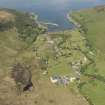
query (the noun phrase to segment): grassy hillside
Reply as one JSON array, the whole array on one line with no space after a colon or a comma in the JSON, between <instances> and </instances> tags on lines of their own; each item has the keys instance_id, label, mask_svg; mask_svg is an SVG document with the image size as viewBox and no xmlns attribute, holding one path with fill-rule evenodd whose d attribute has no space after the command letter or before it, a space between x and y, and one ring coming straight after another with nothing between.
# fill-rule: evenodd
<instances>
[{"instance_id":1,"label":"grassy hillside","mask_svg":"<svg viewBox=\"0 0 105 105\"><path fill-rule=\"evenodd\" d=\"M105 46L104 48L105 44L105 6L103 5L104 6L99 6L89 9L82 10L78 11L72 13L71 16L75 22L79 23L80 24L79 28L81 32L81 34L85 35L85 36L90 44L87 45L92 49L92 53L91 53L94 57L92 58L94 62L94 63L87 67L85 71L84 70L84 75L92 79L88 81L85 81L84 85L81 85L81 90L88 99L89 97L90 102L94 104L92 105L104 105L105 103L105 101L103 100L105 96L105 89L104 91L105 84L104 86L105 80Z\"/></svg>"},{"instance_id":2,"label":"grassy hillside","mask_svg":"<svg viewBox=\"0 0 105 105\"><path fill-rule=\"evenodd\" d=\"M78 81L75 81L69 85L65 87L62 85L56 85L51 83L50 78L50 77L55 75L64 76L76 77L76 71L72 69L72 68L71 64L77 62L79 70L90 62L86 55L89 51L89 50L86 46L86 40L80 33L77 29L70 31L61 32L49 33L45 33L45 29L35 21L35 16L31 15L28 14L30 13L23 13L12 10L5 9L1 9L0 12L0 105L54 105L71 105L69 104L77 105L88 105L88 102L82 97L78 91L76 83ZM34 86L34 89L30 91L23 92L21 95L17 95L18 91L17 90L15 81L11 78L11 74L12 68L14 64L19 63L24 64L31 67L32 77L32 82ZM47 71L46 75L43 73Z\"/></svg>"},{"instance_id":3,"label":"grassy hillside","mask_svg":"<svg viewBox=\"0 0 105 105\"><path fill-rule=\"evenodd\" d=\"M35 20L30 18L30 15L29 15L25 13L18 12L13 10L7 10L9 9L3 10L1 8L0 13L0 59L1 57L0 62L0 67L1 65L0 69L5 68L5 70L8 66L12 65L17 56L28 47L29 47L30 43L32 43L36 38L38 34L41 33L42 33L43 28L39 27L37 23L35 27L30 23L34 22L35 24ZM33 33L30 32L28 36L27 30L29 31L33 31ZM33 30L37 30L39 33L38 33L35 31ZM30 26L28 26L26 25L30 24ZM23 38L23 34L25 35ZM33 27L32 29L31 24ZM30 30L29 28L30 27Z\"/></svg>"}]
</instances>

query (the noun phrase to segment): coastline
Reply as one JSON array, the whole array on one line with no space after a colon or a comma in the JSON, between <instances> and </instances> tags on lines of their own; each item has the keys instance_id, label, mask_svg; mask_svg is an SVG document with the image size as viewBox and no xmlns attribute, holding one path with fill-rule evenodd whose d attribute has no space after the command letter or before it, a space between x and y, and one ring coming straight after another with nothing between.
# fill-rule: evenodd
<instances>
[{"instance_id":1,"label":"coastline","mask_svg":"<svg viewBox=\"0 0 105 105\"><path fill-rule=\"evenodd\" d=\"M55 23L47 22L42 22L40 21L39 23L47 26L51 25L52 26L58 27L59 25Z\"/></svg>"},{"instance_id":2,"label":"coastline","mask_svg":"<svg viewBox=\"0 0 105 105\"><path fill-rule=\"evenodd\" d=\"M82 25L78 23L72 16L72 14L68 13L67 12L67 16L66 16L68 20L74 24L77 28L80 28L81 26Z\"/></svg>"}]
</instances>

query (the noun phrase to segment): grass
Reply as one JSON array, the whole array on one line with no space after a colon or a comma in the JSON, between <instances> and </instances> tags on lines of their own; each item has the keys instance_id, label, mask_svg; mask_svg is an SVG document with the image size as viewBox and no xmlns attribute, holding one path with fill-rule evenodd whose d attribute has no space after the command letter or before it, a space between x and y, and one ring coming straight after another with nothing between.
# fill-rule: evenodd
<instances>
[{"instance_id":1,"label":"grass","mask_svg":"<svg viewBox=\"0 0 105 105\"><path fill-rule=\"evenodd\" d=\"M81 89L81 90L85 96L85 97L89 97L89 101L90 99L91 101L94 105L104 105L104 100L103 99L105 96L105 91L104 87L105 89L105 84L103 84L103 82L96 80L92 81L91 81L87 83L84 85L83 86Z\"/></svg>"},{"instance_id":2,"label":"grass","mask_svg":"<svg viewBox=\"0 0 105 105\"><path fill-rule=\"evenodd\" d=\"M0 55L1 61L0 59L0 64L1 68L0 66L1 70L3 66L3 68L5 68L10 65L13 64L14 60L14 56L15 58L18 54L19 50L25 49L23 48L27 45L26 44L18 40L17 36L16 38L17 34L14 30L10 30L12 31L0 32ZM9 35L9 39L8 37Z\"/></svg>"},{"instance_id":3,"label":"grass","mask_svg":"<svg viewBox=\"0 0 105 105\"><path fill-rule=\"evenodd\" d=\"M93 64L88 67L87 68L84 72L86 73L84 74L97 75L98 75L104 78L105 74L105 46L104 48L105 42L105 34L104 36L105 32L105 11L104 11L105 7L103 6L96 6L98 7L82 10L75 12L74 11L71 15L75 21L79 23L80 24L81 24L80 30L81 29L85 32L80 34L86 35L85 36L90 44L92 46L90 46L94 53L95 54L93 58L92 58L94 62L94 64ZM105 85L104 87L104 82L100 80L99 81L97 77L96 76L97 81L96 79L95 82L92 80L91 80L92 82L87 83L84 85L83 85L82 89L81 89L84 94L85 94L87 98L89 98L94 105L103 105L105 104L104 97L105 97L104 93L105 91L104 89ZM93 81L96 85L97 86L93 86ZM104 9L99 10L101 9L99 8L104 8Z\"/></svg>"},{"instance_id":4,"label":"grass","mask_svg":"<svg viewBox=\"0 0 105 105\"><path fill-rule=\"evenodd\" d=\"M71 62L74 62L79 60L83 62L84 62L84 58L85 56L83 52L81 51L86 51L87 53L86 46L86 41L83 36L82 37L80 33L76 28L75 30L62 32L49 33L47 36L47 34L43 36L39 36L35 42L33 46L33 47L37 48L37 56L41 59L43 58L48 60L48 71L50 76L53 75L73 75L73 73L72 69L70 65ZM49 43L50 41L54 43Z\"/></svg>"},{"instance_id":5,"label":"grass","mask_svg":"<svg viewBox=\"0 0 105 105\"><path fill-rule=\"evenodd\" d=\"M30 27L25 27L26 23L30 23L30 24L27 25L31 25L29 17L24 17L27 16L26 14L17 12L13 10L4 10L10 13L15 15L14 19L15 23L13 27L9 27L6 30L3 26L4 30L0 31L0 85L0 105L6 105L4 104L12 105L10 104L17 105L52 105L67 105L71 104L76 105L88 105L88 103L80 94L80 93L75 94L74 90L78 92L77 88L76 83L73 84L65 88L61 86L57 86L53 84L50 83L49 77L53 75L67 75L74 76L75 74L70 65L71 62L74 62L78 60L82 60L83 63L85 54L81 51L86 51L87 53L86 46L86 40L84 40L84 38L77 29L70 31L59 32L47 33L41 34L43 29L41 30L37 27L34 28L36 33L32 33L32 35L28 36L27 35L30 34L30 30L27 29ZM25 64L30 65L31 65L32 75L32 81L34 85L34 89L32 91L28 91L23 93L19 96L17 95L16 86L16 85L11 77L11 70L13 65L18 62L25 63ZM19 36L21 36L23 31L28 32L25 37L29 37L24 40ZM49 75L43 76L43 72L47 70ZM36 40L33 40L34 36L37 36ZM49 62L46 64L45 60ZM75 48L78 48L82 50L75 49ZM75 89L71 89L74 88L75 86ZM37 29L38 33L36 31Z\"/></svg>"}]
</instances>

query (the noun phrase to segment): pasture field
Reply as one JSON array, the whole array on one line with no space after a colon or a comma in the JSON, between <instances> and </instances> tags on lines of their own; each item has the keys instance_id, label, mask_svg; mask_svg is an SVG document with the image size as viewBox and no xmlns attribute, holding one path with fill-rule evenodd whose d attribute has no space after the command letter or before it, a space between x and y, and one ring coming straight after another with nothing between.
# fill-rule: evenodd
<instances>
[{"instance_id":1,"label":"pasture field","mask_svg":"<svg viewBox=\"0 0 105 105\"><path fill-rule=\"evenodd\" d=\"M104 105L105 103L104 99L105 95L105 77L105 7L104 5L102 6L98 6L93 8L87 9L82 10L73 12L70 16L74 19L73 21L77 22L79 25L78 29L79 28L81 32L81 34L82 34L86 37L89 43L90 44L88 44L91 49L92 53L91 54L93 55L92 60L94 61L93 64L90 65L84 70L83 75L87 76L89 79L89 81L85 81L80 87L81 92L85 95L92 105Z\"/></svg>"}]
</instances>

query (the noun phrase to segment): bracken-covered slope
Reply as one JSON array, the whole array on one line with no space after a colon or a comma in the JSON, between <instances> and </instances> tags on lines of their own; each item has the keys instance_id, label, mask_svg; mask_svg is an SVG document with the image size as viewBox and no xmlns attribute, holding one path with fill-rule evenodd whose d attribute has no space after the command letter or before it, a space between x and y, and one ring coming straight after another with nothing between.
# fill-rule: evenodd
<instances>
[{"instance_id":1,"label":"bracken-covered slope","mask_svg":"<svg viewBox=\"0 0 105 105\"><path fill-rule=\"evenodd\" d=\"M36 21L32 18L30 17L32 16L26 13L23 13L12 10L4 9L2 10L1 8L0 13L0 67L1 65L0 69L4 68L4 70L10 65L11 65L13 61L14 63L14 57L18 56L20 53L21 52L25 50L30 44L31 43L34 41L39 33L44 33L41 31L45 30L43 28L39 27Z\"/></svg>"}]
</instances>

